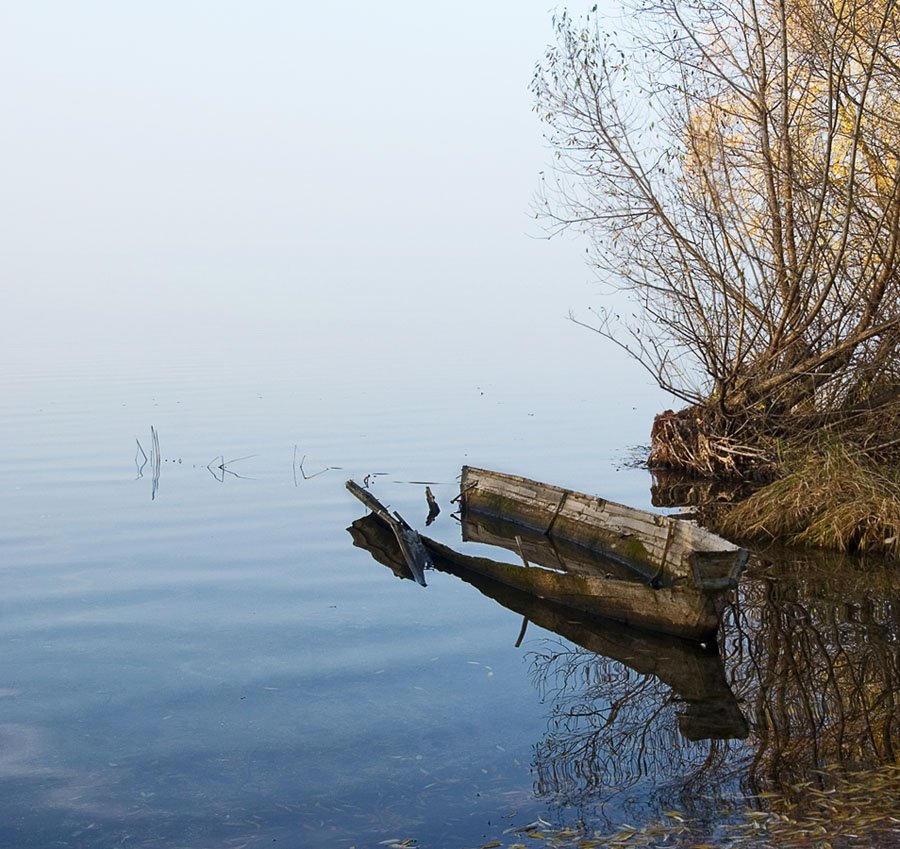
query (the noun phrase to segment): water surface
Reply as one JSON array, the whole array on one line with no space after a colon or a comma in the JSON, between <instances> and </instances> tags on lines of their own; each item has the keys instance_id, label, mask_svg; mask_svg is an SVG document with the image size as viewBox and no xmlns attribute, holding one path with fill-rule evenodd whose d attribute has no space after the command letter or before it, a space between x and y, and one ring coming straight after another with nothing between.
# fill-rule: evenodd
<instances>
[{"instance_id":1,"label":"water surface","mask_svg":"<svg viewBox=\"0 0 900 849\"><path fill-rule=\"evenodd\" d=\"M379 497L420 523L427 512L423 482L428 482L444 509L432 532L451 542L460 536L450 506L462 462L480 462L550 476L558 469L579 485L597 484L619 498L646 498L644 475L623 465L628 417L610 416L604 404L583 397L576 421L553 392L525 395L467 378L434 385L428 378L397 385L373 376L324 387L284 369L209 371L71 367L66 374L23 371L5 380L2 565L2 843L16 846L261 845L276 839L298 846L360 846L409 835L432 845L464 845L547 810L533 792L533 748L545 724L545 710L528 674L527 647L514 648L520 620L449 576L436 575L427 589L404 585L353 545L345 528L363 511L343 488L344 479L369 477ZM617 434L585 463L584 446L605 422ZM152 425L161 448L158 475L152 463Z\"/></svg>"},{"instance_id":2,"label":"water surface","mask_svg":"<svg viewBox=\"0 0 900 849\"><path fill-rule=\"evenodd\" d=\"M409 838L435 848L524 839L512 829L538 821L603 831L665 819L667 811L692 820L695 838L718 842L752 796L801 785L835 762L856 769L891 762L897 752L897 586L890 572L859 566L840 587L829 564L788 567L782 556L757 561L723 632L720 657L657 645L610 648L621 636L531 624L520 647L521 609L501 604L451 575L429 572L427 589L399 579L354 544L346 528L366 511L343 489L346 478L368 479L373 493L422 528L427 483L444 509L428 533L461 548L452 504L462 463L497 467L649 507L650 477L627 461L657 400L644 391L608 398L559 384L528 389L446 370L441 380L413 373L400 387L391 376L349 370L330 385L286 367L230 369L226 375L211 367L102 369L88 364L59 376L36 367L5 379L3 489L0 718L0 844L14 846L368 846ZM709 732L709 709L694 707L674 669L686 663L712 664L745 724ZM646 657L666 658L653 674L641 665ZM158 472L154 471L151 426L159 442ZM809 577L814 566L832 579Z\"/></svg>"}]
</instances>

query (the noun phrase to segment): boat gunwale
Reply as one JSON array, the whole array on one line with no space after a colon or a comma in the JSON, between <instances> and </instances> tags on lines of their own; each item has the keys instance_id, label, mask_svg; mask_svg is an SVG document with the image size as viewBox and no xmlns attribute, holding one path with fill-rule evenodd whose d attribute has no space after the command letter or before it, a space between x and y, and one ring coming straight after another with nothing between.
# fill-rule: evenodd
<instances>
[{"instance_id":1,"label":"boat gunwale","mask_svg":"<svg viewBox=\"0 0 900 849\"><path fill-rule=\"evenodd\" d=\"M673 584L687 582L702 590L733 589L747 561L748 551L689 520L635 508L601 497L511 474L465 465L462 469L460 490L463 518L469 513L495 518L530 529L551 538L557 537L635 568L649 579ZM522 493L531 493L535 496L527 500Z\"/></svg>"}]
</instances>

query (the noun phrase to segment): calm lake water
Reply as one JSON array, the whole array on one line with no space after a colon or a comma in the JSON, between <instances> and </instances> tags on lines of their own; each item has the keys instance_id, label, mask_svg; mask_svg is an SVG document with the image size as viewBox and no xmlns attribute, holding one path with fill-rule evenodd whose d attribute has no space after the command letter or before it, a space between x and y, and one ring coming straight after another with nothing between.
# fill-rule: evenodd
<instances>
[{"instance_id":1,"label":"calm lake water","mask_svg":"<svg viewBox=\"0 0 900 849\"><path fill-rule=\"evenodd\" d=\"M446 849L540 843L539 834L613 835L611 845L745 846L779 819L812 840L824 816L843 844L892 846L890 818L900 807L900 776L878 773L878 791L850 801L869 818L865 829L829 808L838 779L897 762L900 606L896 571L875 563L836 570L827 560L769 554L754 561L716 646L685 645L546 613L434 571L426 588L398 579L347 532L365 512L343 486L352 477L422 529L428 485L443 509L428 533L462 549L452 505L464 463L514 473L650 508L652 478L634 464L656 413L675 404L615 346L564 321L567 310L628 322L636 307L598 285L582 262L587 240L547 239L532 217L534 194L556 179L527 84L554 31L546 2L456 0L452 8L397 0L382 3L7 3L0 26L3 112L0 282L0 847L12 849L245 849L249 847ZM603 28L616 29L634 15L603 3Z\"/></svg>"},{"instance_id":2,"label":"calm lake water","mask_svg":"<svg viewBox=\"0 0 900 849\"><path fill-rule=\"evenodd\" d=\"M521 620L450 576L435 575L427 589L403 583L353 545L346 528L364 512L344 489L344 479L371 476L373 491L414 521L425 517L424 481L444 506L433 535L455 542L460 534L450 507L462 463L479 462L602 487L621 498L648 500L645 475L622 467L637 411L622 415L581 397L577 422L550 392L530 398L470 379L396 383L373 375L324 387L280 369L209 368L194 363L145 368L64 364L52 372L23 366L4 380L2 525L0 715L0 846L229 846L233 845L368 846L393 837L415 837L424 845L467 845L547 812L549 799L534 797L534 747L546 730L547 708L529 672L529 645L514 647ZM605 423L616 431L604 447L584 455ZM161 463L153 473L151 425L158 435Z\"/></svg>"},{"instance_id":3,"label":"calm lake water","mask_svg":"<svg viewBox=\"0 0 900 849\"><path fill-rule=\"evenodd\" d=\"M440 380L415 370L401 382L364 364L327 381L286 363L218 366L198 356L186 363L21 365L4 379L0 632L0 845L14 847L372 847L411 838L422 848L522 843L521 828L537 821L601 831L691 818L691 839L721 842L749 795L812 779L814 770L837 760L859 767L891 761L897 747L897 583L878 570L855 576L851 592L809 576L814 564L758 563L723 631L723 660L657 643L621 645L608 657L532 623L517 648L522 617L451 575L430 572L427 589L399 579L354 544L346 528L366 511L344 490L345 479L368 480L374 494L423 528L428 484L443 509L428 533L459 548L462 544L451 504L464 462L517 472L649 508L651 478L629 461L660 400L642 388L610 398L564 381L537 386L482 380L474 369L444 367ZM733 705L693 705L682 667L718 675ZM158 438L160 462L155 472L152 427ZM590 640L620 640L608 630ZM658 674L643 674L654 657Z\"/></svg>"}]
</instances>

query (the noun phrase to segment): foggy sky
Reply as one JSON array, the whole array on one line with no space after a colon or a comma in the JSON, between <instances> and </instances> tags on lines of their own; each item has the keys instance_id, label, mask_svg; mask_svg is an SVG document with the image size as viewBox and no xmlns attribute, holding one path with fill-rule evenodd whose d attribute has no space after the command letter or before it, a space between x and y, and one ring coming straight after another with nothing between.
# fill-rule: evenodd
<instances>
[{"instance_id":1,"label":"foggy sky","mask_svg":"<svg viewBox=\"0 0 900 849\"><path fill-rule=\"evenodd\" d=\"M123 357L154 351L157 357L201 348L218 356L329 355L374 345L391 348L394 364L413 358L425 346L438 350L464 346L476 357L518 343L517 358L551 369L618 359L618 353L564 320L569 310L597 305L598 295L578 239L544 240L530 210L540 171L552 162L527 88L535 65L553 34L547 2L362 3L248 2L89 2L2 2L0 9L0 101L4 128L0 138L3 316L3 359L14 362L65 360L80 352ZM540 333L549 333L554 354L549 362L532 341Z\"/></svg>"}]
</instances>

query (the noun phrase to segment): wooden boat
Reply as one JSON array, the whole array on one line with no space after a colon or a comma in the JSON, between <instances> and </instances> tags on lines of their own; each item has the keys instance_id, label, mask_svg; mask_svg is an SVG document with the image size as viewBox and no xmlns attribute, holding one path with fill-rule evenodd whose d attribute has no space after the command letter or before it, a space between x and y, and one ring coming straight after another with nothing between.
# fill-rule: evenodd
<instances>
[{"instance_id":1,"label":"wooden boat","mask_svg":"<svg viewBox=\"0 0 900 849\"><path fill-rule=\"evenodd\" d=\"M462 518L489 517L536 531L549 539L564 541L585 549L602 552L605 557L631 570L635 576L664 587L690 587L699 591L727 590L734 587L747 559L746 551L690 521L644 511L601 498L516 476L464 465L461 480Z\"/></svg>"},{"instance_id":2,"label":"wooden boat","mask_svg":"<svg viewBox=\"0 0 900 849\"><path fill-rule=\"evenodd\" d=\"M525 564L511 563L460 553L422 537L420 547L409 536L419 536L396 514L392 514L367 492L350 480L347 488L390 527L402 548L411 573L423 584L422 570L430 567L437 545L444 562L499 583L587 614L679 637L703 641L715 635L724 608L747 556L745 551L691 523L669 517L659 516L602 499L519 477L466 466L462 471L460 500L464 541L484 542L518 552Z\"/></svg>"}]
</instances>

